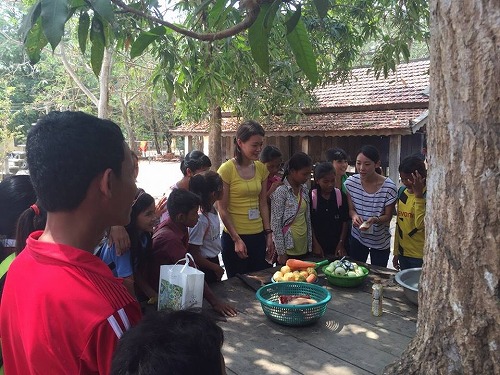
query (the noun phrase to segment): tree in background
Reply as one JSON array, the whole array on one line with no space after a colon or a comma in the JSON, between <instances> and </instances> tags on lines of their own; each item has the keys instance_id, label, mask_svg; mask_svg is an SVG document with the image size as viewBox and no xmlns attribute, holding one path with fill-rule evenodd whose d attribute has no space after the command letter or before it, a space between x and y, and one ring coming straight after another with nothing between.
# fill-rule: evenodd
<instances>
[{"instance_id":1,"label":"tree in background","mask_svg":"<svg viewBox=\"0 0 500 375\"><path fill-rule=\"evenodd\" d=\"M427 127L428 135L429 174L427 184L427 200L425 260L420 285L417 335L403 354L400 361L385 371L389 374L500 374L500 221L498 203L500 196L500 71L500 1L468 0L457 2L446 2L431 0L430 120Z\"/></svg>"}]
</instances>

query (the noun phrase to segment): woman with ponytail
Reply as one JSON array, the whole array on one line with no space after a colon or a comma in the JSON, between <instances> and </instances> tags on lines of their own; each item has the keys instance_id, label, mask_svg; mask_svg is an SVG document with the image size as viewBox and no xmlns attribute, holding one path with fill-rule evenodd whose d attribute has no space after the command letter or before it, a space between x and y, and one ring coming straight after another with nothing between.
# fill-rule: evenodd
<instances>
[{"instance_id":1,"label":"woman with ponytail","mask_svg":"<svg viewBox=\"0 0 500 375\"><path fill-rule=\"evenodd\" d=\"M265 165L259 161L259 155L262 149L265 133L261 125L254 121L250 120L242 123L236 131L234 158L227 161L220 166L218 172L223 181L223 193L222 198L218 203L219 213L225 227L222 236L222 255L228 278L240 274L257 271L270 267L266 260L266 250L272 253L274 244L272 240L267 199L267 178L269 173Z\"/></svg>"}]
</instances>

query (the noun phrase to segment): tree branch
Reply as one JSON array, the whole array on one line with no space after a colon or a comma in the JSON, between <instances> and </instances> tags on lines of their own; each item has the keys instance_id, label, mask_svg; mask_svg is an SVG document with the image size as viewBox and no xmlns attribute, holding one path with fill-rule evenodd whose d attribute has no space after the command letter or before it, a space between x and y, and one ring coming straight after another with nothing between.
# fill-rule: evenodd
<instances>
[{"instance_id":1,"label":"tree branch","mask_svg":"<svg viewBox=\"0 0 500 375\"><path fill-rule=\"evenodd\" d=\"M198 33L191 30L185 29L169 22L147 14L141 11L127 5L121 0L111 0L111 2L127 12L134 14L142 18L146 19L164 26L183 35L204 41L213 41L222 39L233 36L249 28L256 20L260 10L260 1L249 1L244 3L250 3L247 9L247 13L244 19L239 23L230 28L219 32L211 33Z\"/></svg>"},{"instance_id":2,"label":"tree branch","mask_svg":"<svg viewBox=\"0 0 500 375\"><path fill-rule=\"evenodd\" d=\"M70 76L79 88L83 91L96 107L98 107L99 100L96 97L85 85L76 74L72 67L70 65L65 54L65 48L64 43L62 39L59 45L61 53L60 57L64 67L66 71Z\"/></svg>"}]
</instances>

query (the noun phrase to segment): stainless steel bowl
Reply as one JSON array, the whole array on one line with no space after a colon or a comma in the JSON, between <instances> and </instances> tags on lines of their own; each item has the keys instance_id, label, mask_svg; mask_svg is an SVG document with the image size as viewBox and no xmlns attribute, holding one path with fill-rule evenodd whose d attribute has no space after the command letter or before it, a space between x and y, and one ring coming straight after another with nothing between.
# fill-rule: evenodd
<instances>
[{"instance_id":1,"label":"stainless steel bowl","mask_svg":"<svg viewBox=\"0 0 500 375\"><path fill-rule=\"evenodd\" d=\"M412 269L407 269L399 272L395 275L395 279L398 284L403 287L405 296L414 304L418 305L418 289L421 272L422 268L410 268Z\"/></svg>"}]
</instances>

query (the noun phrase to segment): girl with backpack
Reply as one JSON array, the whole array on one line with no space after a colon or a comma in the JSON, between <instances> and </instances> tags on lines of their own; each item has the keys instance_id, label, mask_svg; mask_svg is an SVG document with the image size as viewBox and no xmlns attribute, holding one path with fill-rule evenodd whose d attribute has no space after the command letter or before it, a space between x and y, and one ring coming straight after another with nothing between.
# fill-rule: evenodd
<instances>
[{"instance_id":1,"label":"girl with backpack","mask_svg":"<svg viewBox=\"0 0 500 375\"><path fill-rule=\"evenodd\" d=\"M309 192L306 184L310 179L312 167L312 160L307 154L300 152L293 155L287 163L282 186L279 186L271 196L271 227L279 264L285 264L288 257L299 258L303 257L312 251L312 233L310 217L310 207Z\"/></svg>"},{"instance_id":2,"label":"girl with backpack","mask_svg":"<svg viewBox=\"0 0 500 375\"><path fill-rule=\"evenodd\" d=\"M348 206L346 194L339 189L335 187L336 177L335 169L331 163L325 162L317 165L314 170L314 174L315 188L311 190L311 220L313 231L313 250L322 257L342 256L346 255L345 245L348 229Z\"/></svg>"}]
</instances>

